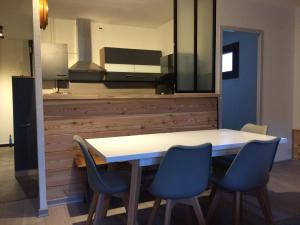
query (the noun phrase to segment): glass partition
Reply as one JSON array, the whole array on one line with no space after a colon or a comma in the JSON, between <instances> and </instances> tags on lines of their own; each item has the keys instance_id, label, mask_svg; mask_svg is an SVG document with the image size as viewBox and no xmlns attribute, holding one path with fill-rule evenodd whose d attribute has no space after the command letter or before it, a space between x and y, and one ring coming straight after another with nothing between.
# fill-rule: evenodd
<instances>
[{"instance_id":1,"label":"glass partition","mask_svg":"<svg viewBox=\"0 0 300 225\"><path fill-rule=\"evenodd\" d=\"M195 50L194 36L195 30L193 25L194 21L194 0L178 0L177 3L177 91L189 91L194 89L194 76L195 72L194 61L194 48Z\"/></svg>"},{"instance_id":2,"label":"glass partition","mask_svg":"<svg viewBox=\"0 0 300 225\"><path fill-rule=\"evenodd\" d=\"M214 2L211 0L198 0L197 4L198 8L197 13L197 57L197 91L204 92L209 92L214 91L215 62L214 51L215 36L214 23L214 18L213 14L214 10Z\"/></svg>"},{"instance_id":3,"label":"glass partition","mask_svg":"<svg viewBox=\"0 0 300 225\"><path fill-rule=\"evenodd\" d=\"M176 84L176 92L215 92L215 0L175 0L175 8L174 12L175 24L175 62Z\"/></svg>"}]
</instances>

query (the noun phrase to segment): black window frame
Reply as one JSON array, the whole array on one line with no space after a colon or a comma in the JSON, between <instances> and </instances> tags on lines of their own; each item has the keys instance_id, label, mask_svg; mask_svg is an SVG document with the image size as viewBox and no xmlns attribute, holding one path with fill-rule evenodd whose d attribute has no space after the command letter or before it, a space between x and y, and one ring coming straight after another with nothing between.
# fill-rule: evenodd
<instances>
[{"instance_id":1,"label":"black window frame","mask_svg":"<svg viewBox=\"0 0 300 225\"><path fill-rule=\"evenodd\" d=\"M173 0L173 6L174 30L173 28L174 36L174 73L175 77L174 82L174 89L175 93L215 93L216 91L216 40L217 28L216 24L217 6L217 0L212 0L213 2L213 10L212 14L213 18L213 35L212 58L213 56L212 63L213 61L212 70L212 88L209 90L203 90L199 91L198 88L198 76L197 71L198 67L197 63L198 59L198 44L197 40L198 28L198 0L194 0L194 90L189 91L179 90L178 91L178 86L177 84L178 80L177 75L178 77L177 68L177 58L178 52L177 45L178 41L177 34L177 0Z\"/></svg>"},{"instance_id":2,"label":"black window frame","mask_svg":"<svg viewBox=\"0 0 300 225\"><path fill-rule=\"evenodd\" d=\"M239 77L239 52L240 46L239 42L235 42L224 46L223 47L222 59L224 54L232 53L233 55L232 67L233 69L232 71L222 72L222 78L223 80L232 79L238 79ZM223 59L222 61L222 67L223 65Z\"/></svg>"}]
</instances>

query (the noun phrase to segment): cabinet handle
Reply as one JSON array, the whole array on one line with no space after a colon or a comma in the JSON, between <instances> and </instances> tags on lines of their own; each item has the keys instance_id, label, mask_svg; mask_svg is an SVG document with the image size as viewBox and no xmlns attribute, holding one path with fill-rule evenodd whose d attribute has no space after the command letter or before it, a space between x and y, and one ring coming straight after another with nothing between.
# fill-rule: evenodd
<instances>
[{"instance_id":1,"label":"cabinet handle","mask_svg":"<svg viewBox=\"0 0 300 225\"><path fill-rule=\"evenodd\" d=\"M31 123L25 123L27 124L22 124L17 127L23 128L26 128L31 126Z\"/></svg>"},{"instance_id":2,"label":"cabinet handle","mask_svg":"<svg viewBox=\"0 0 300 225\"><path fill-rule=\"evenodd\" d=\"M126 75L127 78L145 78L145 76L139 75Z\"/></svg>"}]
</instances>

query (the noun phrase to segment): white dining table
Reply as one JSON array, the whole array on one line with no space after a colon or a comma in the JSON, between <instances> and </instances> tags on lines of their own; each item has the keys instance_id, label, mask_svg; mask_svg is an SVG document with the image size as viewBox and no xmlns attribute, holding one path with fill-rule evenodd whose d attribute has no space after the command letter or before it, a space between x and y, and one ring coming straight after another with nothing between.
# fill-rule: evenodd
<instances>
[{"instance_id":1,"label":"white dining table","mask_svg":"<svg viewBox=\"0 0 300 225\"><path fill-rule=\"evenodd\" d=\"M131 172L130 191L128 211L127 225L137 225L137 215L141 181L142 167L152 165L159 163L161 159L170 147L175 145L194 146L206 143L212 143L212 156L222 156L236 153L247 143L254 140L259 140L264 141L274 139L274 136L265 135L226 129L216 129L212 130L206 130L188 131L165 133L161 133L138 135L103 138L85 139L90 148L107 163L121 162L128 161L132 166ZM288 143L286 138L281 138L280 144Z\"/></svg>"}]
</instances>

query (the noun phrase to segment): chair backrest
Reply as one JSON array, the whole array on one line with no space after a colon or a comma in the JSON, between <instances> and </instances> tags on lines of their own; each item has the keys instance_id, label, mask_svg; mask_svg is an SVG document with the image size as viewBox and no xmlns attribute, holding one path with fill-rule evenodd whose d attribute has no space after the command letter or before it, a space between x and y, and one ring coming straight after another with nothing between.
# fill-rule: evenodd
<instances>
[{"instance_id":1,"label":"chair backrest","mask_svg":"<svg viewBox=\"0 0 300 225\"><path fill-rule=\"evenodd\" d=\"M150 188L150 192L157 196L164 198L173 199L179 199L193 197L199 194L207 188L210 174L212 148L212 144L205 144L193 147L179 146L175 146L170 148L163 159L160 166L158 171Z\"/></svg>"},{"instance_id":2,"label":"chair backrest","mask_svg":"<svg viewBox=\"0 0 300 225\"><path fill-rule=\"evenodd\" d=\"M253 133L262 134L267 134L268 130L268 126L266 125L259 125L248 123L244 125L241 129L241 131L249 132Z\"/></svg>"},{"instance_id":3,"label":"chair backrest","mask_svg":"<svg viewBox=\"0 0 300 225\"><path fill-rule=\"evenodd\" d=\"M87 169L88 181L90 188L94 191L104 193L110 192L109 186L104 183L101 177L101 173L97 168L95 163L91 155L88 150L88 147L86 143L80 136L76 135L73 138L74 141L78 143L83 154L86 162Z\"/></svg>"},{"instance_id":4,"label":"chair backrest","mask_svg":"<svg viewBox=\"0 0 300 225\"><path fill-rule=\"evenodd\" d=\"M221 185L231 190L240 191L246 191L255 189L263 186L267 184L269 177L269 173L271 170L274 160L280 139L281 138L276 138L269 141L254 141L250 142L244 146L234 160L232 164L228 170L225 176L221 182Z\"/></svg>"}]
</instances>

